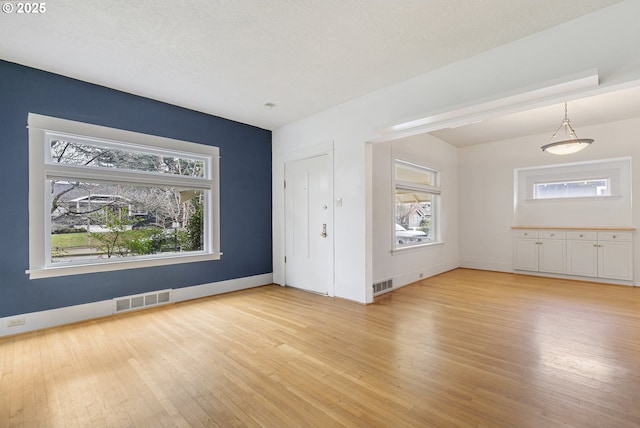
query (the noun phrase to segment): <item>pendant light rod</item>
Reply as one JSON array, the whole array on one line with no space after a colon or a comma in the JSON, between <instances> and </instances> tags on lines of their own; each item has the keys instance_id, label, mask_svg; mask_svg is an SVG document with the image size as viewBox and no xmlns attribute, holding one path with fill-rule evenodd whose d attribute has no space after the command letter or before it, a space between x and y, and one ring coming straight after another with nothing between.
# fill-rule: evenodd
<instances>
[{"instance_id":1,"label":"pendant light rod","mask_svg":"<svg viewBox=\"0 0 640 428\"><path fill-rule=\"evenodd\" d=\"M564 118L557 130L552 136L549 143L541 147L542 151L543 151L558 155L572 154L584 149L595 141L592 139L582 139L578 138L570 123L568 116L567 102L565 100L565 113ZM555 140L559 131L564 128L565 130L564 140Z\"/></svg>"}]
</instances>

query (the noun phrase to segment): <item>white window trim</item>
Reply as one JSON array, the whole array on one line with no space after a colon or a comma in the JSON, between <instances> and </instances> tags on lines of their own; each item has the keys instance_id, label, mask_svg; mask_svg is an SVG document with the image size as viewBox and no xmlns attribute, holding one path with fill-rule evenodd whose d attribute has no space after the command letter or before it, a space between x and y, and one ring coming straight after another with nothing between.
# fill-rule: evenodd
<instances>
[{"instance_id":1,"label":"white window trim","mask_svg":"<svg viewBox=\"0 0 640 428\"><path fill-rule=\"evenodd\" d=\"M441 173L438 169L408 161L398 157L392 158L392 223L391 227L392 233L392 245L391 254L400 253L442 245L444 243L441 239L440 229L441 197L440 177ZM399 247L397 246L397 242L395 229L396 221L396 189L409 190L413 190L438 196L438 201L432 209L432 219L434 219L433 231L434 239L428 242ZM397 163L400 163L429 171L434 172L435 181L434 185L423 185L395 179L395 167Z\"/></svg>"},{"instance_id":2,"label":"white window trim","mask_svg":"<svg viewBox=\"0 0 640 428\"><path fill-rule=\"evenodd\" d=\"M519 168L514 169L516 200L527 202L544 201L555 201L579 199L602 199L620 197L624 194L622 179L630 169L630 158L614 158L600 160L533 167ZM575 181L594 180L597 179L608 179L610 187L607 195L554 198L537 198L534 189L536 184L541 183L559 181Z\"/></svg>"},{"instance_id":3,"label":"white window trim","mask_svg":"<svg viewBox=\"0 0 640 428\"><path fill-rule=\"evenodd\" d=\"M403 247L397 247L391 250L392 255L412 252L413 251L423 250L436 247L443 246L446 242L439 240L437 241L433 241L425 243L416 244L411 246Z\"/></svg>"},{"instance_id":4,"label":"white window trim","mask_svg":"<svg viewBox=\"0 0 640 428\"><path fill-rule=\"evenodd\" d=\"M28 117L29 139L29 269L25 272L33 279L146 267L221 259L220 251L219 152L217 147L177 140L29 113ZM98 262L93 261L60 266L50 264L50 220L47 212L50 201L46 189L46 181L51 178L65 178L69 176L100 182L124 182L207 190L210 196L204 200L211 221L204 220L204 250L185 254L142 256L129 259L117 259ZM204 178L140 173L121 170L107 170L75 165L62 165L49 162L49 152L46 146L47 135L59 135L81 138L90 141L141 149L148 153L173 153L192 156L207 161L209 174Z\"/></svg>"}]
</instances>

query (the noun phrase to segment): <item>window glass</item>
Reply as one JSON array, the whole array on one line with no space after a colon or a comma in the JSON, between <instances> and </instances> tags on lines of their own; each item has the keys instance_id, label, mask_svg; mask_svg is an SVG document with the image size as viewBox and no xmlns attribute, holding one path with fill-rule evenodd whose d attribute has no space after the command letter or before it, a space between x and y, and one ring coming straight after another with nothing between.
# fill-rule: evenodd
<instances>
[{"instance_id":1,"label":"window glass","mask_svg":"<svg viewBox=\"0 0 640 428\"><path fill-rule=\"evenodd\" d=\"M51 180L50 225L50 264L95 261L105 259L142 256L159 254L184 253L203 250L203 211L205 192L184 190L166 187L115 184L68 180Z\"/></svg>"},{"instance_id":2,"label":"window glass","mask_svg":"<svg viewBox=\"0 0 640 428\"><path fill-rule=\"evenodd\" d=\"M397 181L401 181L430 186L436 186L435 178L436 172L432 170L406 162L400 161L396 161L395 166L395 177Z\"/></svg>"},{"instance_id":3,"label":"window glass","mask_svg":"<svg viewBox=\"0 0 640 428\"><path fill-rule=\"evenodd\" d=\"M395 218L396 224L396 246L401 247L434 241L433 214L434 202L437 196L433 194L401 189L396 189L396 214Z\"/></svg>"},{"instance_id":4,"label":"window glass","mask_svg":"<svg viewBox=\"0 0 640 428\"><path fill-rule=\"evenodd\" d=\"M540 199L562 198L583 197L588 197L607 196L611 194L610 187L608 179L588 179L590 180L568 181L562 181L539 183L535 183L534 188L534 199Z\"/></svg>"},{"instance_id":5,"label":"window glass","mask_svg":"<svg viewBox=\"0 0 640 428\"><path fill-rule=\"evenodd\" d=\"M395 192L394 245L396 249L427 244L437 240L437 206L440 196L440 190L438 186L438 172L432 169L404 161L395 159Z\"/></svg>"},{"instance_id":6,"label":"window glass","mask_svg":"<svg viewBox=\"0 0 640 428\"><path fill-rule=\"evenodd\" d=\"M147 150L143 150L136 146L128 147L123 144L73 140L56 135L49 135L49 162L58 164L75 165L95 168L116 169L164 174L169 174L196 177L205 177L205 160L194 157L186 157L177 153Z\"/></svg>"}]
</instances>

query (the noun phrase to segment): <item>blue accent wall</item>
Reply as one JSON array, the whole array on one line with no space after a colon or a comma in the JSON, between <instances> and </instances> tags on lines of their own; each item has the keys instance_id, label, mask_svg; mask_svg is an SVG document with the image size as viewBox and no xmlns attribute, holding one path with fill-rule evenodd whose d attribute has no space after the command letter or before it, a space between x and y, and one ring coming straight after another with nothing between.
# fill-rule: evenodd
<instances>
[{"instance_id":1,"label":"blue accent wall","mask_svg":"<svg viewBox=\"0 0 640 428\"><path fill-rule=\"evenodd\" d=\"M0 317L70 306L156 290L197 285L272 272L271 187L271 132L263 129L137 96L0 60ZM224 254L220 260L149 268L31 280L25 272L28 268L28 147L27 116L28 112L220 147L221 250Z\"/></svg>"}]
</instances>

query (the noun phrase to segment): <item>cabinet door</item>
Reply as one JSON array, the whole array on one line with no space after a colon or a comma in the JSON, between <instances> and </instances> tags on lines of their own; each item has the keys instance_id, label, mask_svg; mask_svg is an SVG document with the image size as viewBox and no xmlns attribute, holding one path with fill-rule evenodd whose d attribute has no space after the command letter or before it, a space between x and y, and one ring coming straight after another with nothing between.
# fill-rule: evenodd
<instances>
[{"instance_id":1,"label":"cabinet door","mask_svg":"<svg viewBox=\"0 0 640 428\"><path fill-rule=\"evenodd\" d=\"M514 239L514 269L523 270L538 271L538 244L536 239Z\"/></svg>"},{"instance_id":2,"label":"cabinet door","mask_svg":"<svg viewBox=\"0 0 640 428\"><path fill-rule=\"evenodd\" d=\"M597 259L598 249L596 241L584 240L569 240L567 243L567 273L573 275L597 277Z\"/></svg>"},{"instance_id":3,"label":"cabinet door","mask_svg":"<svg viewBox=\"0 0 640 428\"><path fill-rule=\"evenodd\" d=\"M539 246L539 272L561 273L565 273L566 269L566 265L565 261L566 255L566 240L561 240L541 239Z\"/></svg>"},{"instance_id":4,"label":"cabinet door","mask_svg":"<svg viewBox=\"0 0 640 428\"><path fill-rule=\"evenodd\" d=\"M602 278L606 278L624 280L633 280L633 275L632 242L624 242L600 241L598 247L598 276Z\"/></svg>"}]
</instances>

